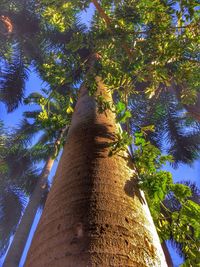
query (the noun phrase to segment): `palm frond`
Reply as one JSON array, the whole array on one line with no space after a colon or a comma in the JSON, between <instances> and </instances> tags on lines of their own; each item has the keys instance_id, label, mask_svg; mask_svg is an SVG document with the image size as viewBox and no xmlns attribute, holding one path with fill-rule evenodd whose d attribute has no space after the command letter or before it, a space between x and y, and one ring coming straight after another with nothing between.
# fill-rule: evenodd
<instances>
[{"instance_id":1,"label":"palm frond","mask_svg":"<svg viewBox=\"0 0 200 267\"><path fill-rule=\"evenodd\" d=\"M25 171L24 172L21 176L16 177L16 179L17 180L13 181L13 184L19 187L21 191L25 193L28 197L33 192L39 177L40 171L40 169L35 169L37 168L33 167Z\"/></svg>"},{"instance_id":2,"label":"palm frond","mask_svg":"<svg viewBox=\"0 0 200 267\"><path fill-rule=\"evenodd\" d=\"M13 142L19 142L23 145L28 146L26 145L31 145L32 143L33 138L36 136L41 129L40 125L35 122L35 121L32 123L30 123L25 117L20 123L16 129L14 131L12 137Z\"/></svg>"},{"instance_id":3,"label":"palm frond","mask_svg":"<svg viewBox=\"0 0 200 267\"><path fill-rule=\"evenodd\" d=\"M147 135L147 139L151 141L152 144L156 146L163 151L168 153L172 155L174 159L174 168L180 163L185 163L190 164L199 157L200 145L200 128L198 123L188 119L187 115L185 111L181 105L177 101L174 95L163 92L155 99L148 99L142 94L134 96L130 103L130 107L132 114L131 123L131 127L133 131L140 130L141 127L149 125L155 125L155 132L149 132Z\"/></svg>"},{"instance_id":4,"label":"palm frond","mask_svg":"<svg viewBox=\"0 0 200 267\"><path fill-rule=\"evenodd\" d=\"M1 176L0 177L4 184L6 180L6 184L13 185L19 188L28 194L30 194L33 190L38 178L38 171L39 171L34 164L34 159L32 155L31 154L31 150L24 147L23 148L22 144L19 142L15 144L12 139L11 142L5 143L7 147L6 152L2 159L5 162L6 166L6 171L2 172Z\"/></svg>"},{"instance_id":5,"label":"palm frond","mask_svg":"<svg viewBox=\"0 0 200 267\"><path fill-rule=\"evenodd\" d=\"M17 51L13 57L11 62L7 64L6 65L1 75L0 82L0 99L7 107L8 112L11 112L18 107L18 105L22 102L23 96L24 98L25 83L28 77L28 69L25 65L22 59L22 57L19 51Z\"/></svg>"},{"instance_id":6,"label":"palm frond","mask_svg":"<svg viewBox=\"0 0 200 267\"><path fill-rule=\"evenodd\" d=\"M10 238L14 233L20 219L26 203L25 199L18 189L9 187L5 191L5 187L3 190L0 195L0 256L1 256L5 253L7 249L9 244Z\"/></svg>"},{"instance_id":7,"label":"palm frond","mask_svg":"<svg viewBox=\"0 0 200 267\"><path fill-rule=\"evenodd\" d=\"M53 155L54 151L55 153L54 143L49 143L49 142L44 145L41 145L41 143L39 143L33 146L30 151L31 153L32 159L34 163L40 162L42 161L46 161L48 159L49 155Z\"/></svg>"},{"instance_id":8,"label":"palm frond","mask_svg":"<svg viewBox=\"0 0 200 267\"><path fill-rule=\"evenodd\" d=\"M174 166L177 166L178 163L183 163L190 164L196 159L199 157L200 143L200 132L196 132L186 131L186 130L181 123L180 119L181 118L172 112L168 112L168 117L166 121L166 127L168 131L167 132L165 136L165 140L169 143L168 153L173 156L174 160Z\"/></svg>"}]
</instances>

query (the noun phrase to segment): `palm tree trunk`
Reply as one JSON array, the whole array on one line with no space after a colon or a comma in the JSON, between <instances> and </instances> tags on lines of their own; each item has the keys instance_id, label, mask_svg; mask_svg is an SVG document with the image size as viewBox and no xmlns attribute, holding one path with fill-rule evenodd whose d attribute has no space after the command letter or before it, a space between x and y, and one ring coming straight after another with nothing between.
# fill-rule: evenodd
<instances>
[{"instance_id":1,"label":"palm tree trunk","mask_svg":"<svg viewBox=\"0 0 200 267\"><path fill-rule=\"evenodd\" d=\"M4 262L3 267L18 267L19 265L20 260L27 241L30 230L34 219L38 208L41 202L42 197L47 185L47 180L50 172L53 165L54 161L50 156L43 169L42 173L30 198L29 202L27 206L20 222L18 226L12 242Z\"/></svg>"},{"instance_id":2,"label":"palm tree trunk","mask_svg":"<svg viewBox=\"0 0 200 267\"><path fill-rule=\"evenodd\" d=\"M4 263L3 267L18 267L19 265L20 260L27 241L30 230L38 208L41 202L42 198L47 186L47 181L53 165L55 159L51 156L50 155L42 171L32 195L31 196L22 218L17 228L15 235L6 257ZM61 141L65 134L68 128L68 125L61 130L59 135L57 139L54 144L54 148L56 152L57 151Z\"/></svg>"},{"instance_id":3,"label":"palm tree trunk","mask_svg":"<svg viewBox=\"0 0 200 267\"><path fill-rule=\"evenodd\" d=\"M143 194L138 190L135 177L128 154L123 151L109 158L110 145L115 139L115 135L118 131L118 126L115 122L115 116L110 110L102 114L98 113L94 97L89 96L86 88L82 86L79 98L73 115L72 122L59 166L40 221L31 245L25 265L27 267L87 267L97 267L154 266L166 267L165 258L154 225ZM112 102L111 96L99 78L97 78L98 86L97 95L102 94L107 101Z\"/></svg>"},{"instance_id":4,"label":"palm tree trunk","mask_svg":"<svg viewBox=\"0 0 200 267\"><path fill-rule=\"evenodd\" d=\"M173 267L173 262L167 246L166 243L166 241L163 241L162 243L162 247L165 257L168 267Z\"/></svg>"}]
</instances>

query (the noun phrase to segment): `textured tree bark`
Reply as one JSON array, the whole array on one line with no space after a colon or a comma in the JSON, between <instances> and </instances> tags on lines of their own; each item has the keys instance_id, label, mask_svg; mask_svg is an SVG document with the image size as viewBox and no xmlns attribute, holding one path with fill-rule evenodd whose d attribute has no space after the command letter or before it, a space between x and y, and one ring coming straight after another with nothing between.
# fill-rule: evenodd
<instances>
[{"instance_id":1,"label":"textured tree bark","mask_svg":"<svg viewBox=\"0 0 200 267\"><path fill-rule=\"evenodd\" d=\"M94 98L88 95L87 89L82 86L79 99L76 106L64 151L56 173L52 188L48 196L46 204L25 263L25 267L65 267L111 267L124 267L131 266L145 267L156 266L167 267L164 255L151 217L143 195L137 188L135 176L127 153L123 152L108 158L110 143L115 140L115 133L119 130L115 122L115 116L110 110L103 114L98 113ZM112 101L111 96L98 77L98 94L102 94L107 101Z\"/></svg>"},{"instance_id":2,"label":"textured tree bark","mask_svg":"<svg viewBox=\"0 0 200 267\"><path fill-rule=\"evenodd\" d=\"M50 172L53 165L54 160L50 157L47 161L44 167L41 175L39 179L27 206L20 222L17 228L14 238L7 254L4 262L3 267L18 267L19 265L20 260L27 241L30 230L34 219L38 208L41 202L41 200L43 196L44 190L46 190L46 186L48 177Z\"/></svg>"}]
</instances>

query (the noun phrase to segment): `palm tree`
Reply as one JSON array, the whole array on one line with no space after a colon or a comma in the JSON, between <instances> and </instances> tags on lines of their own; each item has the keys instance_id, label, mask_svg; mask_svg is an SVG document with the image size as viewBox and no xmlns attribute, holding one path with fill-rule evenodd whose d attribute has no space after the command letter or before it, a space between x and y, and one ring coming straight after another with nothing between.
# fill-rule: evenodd
<instances>
[{"instance_id":1,"label":"palm tree","mask_svg":"<svg viewBox=\"0 0 200 267\"><path fill-rule=\"evenodd\" d=\"M6 106L8 112L11 112L17 108L22 102L25 96L25 84L29 76L30 70L33 69L39 74L42 79L50 84L51 90L55 90L59 92L65 92L71 85L71 79L75 83L80 79L81 73L81 63L87 59L90 50L89 46L80 48L76 52L77 54L71 52L66 48L66 44L74 40L74 34L78 33L83 34L86 28L76 19L70 27L63 32L60 32L56 29L48 25L43 19L39 11L37 3L31 0L26 0L22 1L14 0L0 3L0 7L2 16L0 16L4 28L7 27L4 20L8 20L12 26L12 30L6 35L0 33L0 42L2 42L0 53L1 57L1 65L2 63L0 82L0 99ZM65 59L64 65L62 62L62 68L71 71L70 81L53 83L49 78L45 69L44 70L44 65L49 63L52 53L63 54L69 58L69 64ZM72 62L70 62L70 57L76 59L80 64L75 63L72 68ZM7 29L3 31L9 31Z\"/></svg>"},{"instance_id":2,"label":"palm tree","mask_svg":"<svg viewBox=\"0 0 200 267\"><path fill-rule=\"evenodd\" d=\"M36 14L35 5L33 1L25 1L21 2L16 0L17 1L7 1L9 2L2 1L0 5L1 13L1 17L5 18L10 23L10 31L9 28L7 34L0 35L1 49L1 58L3 69L1 73L0 94L1 101L5 103L7 107L9 112L13 111L21 102L24 96L25 86L25 82L28 77L28 68L32 62L34 58L41 59L42 52L42 48L41 43L39 40L39 35L41 28L39 23L39 19ZM3 21L5 27L5 19Z\"/></svg>"},{"instance_id":3,"label":"palm tree","mask_svg":"<svg viewBox=\"0 0 200 267\"><path fill-rule=\"evenodd\" d=\"M130 120L130 127L133 132L138 130L146 126L150 125L154 125L154 131L147 132L147 136L151 143L156 146L164 152L173 156L173 164L176 168L179 163L192 164L195 160L199 158L200 138L200 125L198 121L196 121L188 116L183 107L173 94L166 92L162 92L155 98L148 99L144 94L133 96L130 100L129 108L131 112L132 116Z\"/></svg>"},{"instance_id":4,"label":"palm tree","mask_svg":"<svg viewBox=\"0 0 200 267\"><path fill-rule=\"evenodd\" d=\"M1 99L5 104L6 102L9 112L16 108L23 98L24 96L25 82L28 76L28 67L27 62L35 59L35 53L30 54L31 50L30 48L27 55L27 49L23 48L24 42L23 40L30 37L30 33L31 27L27 27L22 36L17 34L20 30L21 25L19 20L22 12L26 12L23 6L22 10L19 8L18 20L14 21L15 30L16 30L14 39L17 38L17 47L14 51L14 54L11 59L11 63L6 65L1 81ZM59 124L65 122L64 130L68 124L70 115L65 114L65 118L62 118L62 114L59 114L59 109L63 108L61 98L60 99L60 104L57 102L51 103L51 110L52 108L55 116L56 111L58 116L60 116L61 122L56 117L57 125L55 123L55 118L50 115L49 122L49 127L46 126L47 134L42 136L40 140L32 150L32 156L38 160L43 159L49 154L56 149L58 152L62 145L60 141L58 135L60 135L62 140L63 131ZM10 266L10 254L15 253L15 262L19 261L30 227L40 199L43 193L39 185L35 189L36 200L29 203L29 206L34 205L34 209L29 207L25 215L29 213L29 217L28 221L24 219L28 225L26 228L26 233L20 233L21 238L20 245L16 246L14 241L11 247L12 252L8 254L7 258ZM70 31L64 34L59 34L59 32L53 31L45 33L50 46L52 38L54 41L54 48L55 46L55 39L57 42L60 37L64 43L72 37L74 30L70 29ZM20 131L17 135L22 135L19 139L27 138L27 133L29 137L41 130L41 126L36 123L30 125L25 119L23 127L25 131ZM58 84L52 84L52 82L48 81L53 89L60 91L64 94L66 91L66 87L69 88L69 84L62 84L62 87ZM27 118L36 119L40 112L27 112L26 114ZM40 62L37 61L37 67L40 72L41 76L46 77ZM75 71L71 68L75 81L79 78L79 71ZM46 167L52 164L53 160L50 156L46 163ZM29 97L33 99L40 98L42 97L36 94ZM73 25L77 31L81 29L80 25ZM53 129L50 122L52 118L54 121ZM80 52L86 56L84 49ZM45 144L45 149L40 148ZM31 44L29 38L27 44ZM45 176L48 176L45 170L44 168ZM22 220L21 228L24 227ZM30 14L30 9L26 11ZM12 17L12 12L8 15ZM40 50L36 51L41 54ZM11 90L11 88L15 88L15 90ZM15 251L17 247L19 251ZM54 138L58 140L55 142ZM30 211L31 209L31 216L30 217ZM29 99L28 101L33 101Z\"/></svg>"},{"instance_id":5,"label":"palm tree","mask_svg":"<svg viewBox=\"0 0 200 267\"><path fill-rule=\"evenodd\" d=\"M74 30L79 31L83 30L80 25L76 24L74 25L74 29L71 29L67 32L61 34L53 29L49 29L44 32L44 29L40 28L38 17L34 11L35 7L33 1L24 1L23 5L22 5L16 1L14 9L7 4L3 3L2 13L7 15L6 17L10 22L12 26L12 31L6 36L11 44L11 56L10 60L8 57L8 62L4 62L4 67L1 82L0 98L7 106L8 112L12 111L17 107L24 97L25 83L28 77L29 68L28 68L31 62L38 63L34 66L39 70L42 77L46 78L46 74L42 68L42 64L45 59L44 51L46 48L48 56L50 47L57 47L64 46L58 40L62 41L64 44L72 38ZM50 138L49 129L47 129L47 135L43 135L38 143L32 151L32 156L38 160L44 158L55 149L53 139L57 138L57 135L61 129L61 137L63 134L60 125L54 125L54 129L51 129L52 136ZM22 128L26 128L26 131L19 133L27 138L27 134L30 136L41 130L40 126L35 124L31 126L26 120ZM52 82L48 81L51 85L52 88L65 94L66 88L70 88L68 84L52 84ZM30 227L30 223L35 213L37 204L35 204L35 210L32 209L32 217L29 216L29 225L26 232L27 234ZM74 83L79 77L79 71L76 71L72 68L74 79ZM30 113L27 112L27 117L32 117L33 114L35 119L40 114L36 112ZM83 57L87 56L87 50L82 48L80 52ZM52 106L54 110L58 111L59 104L54 102ZM24 243L21 239L21 251L25 243L26 235L24 233ZM18 246L18 253L15 260L19 260L21 253ZM59 137L56 142L57 151L62 145L58 145ZM2 19L4 29L6 27L5 22L3 19L5 16L3 15ZM42 31L42 37L45 37L45 41L39 39ZM53 159L47 159L47 164L48 166ZM42 143L43 145L46 143L44 152L44 146L41 152ZM38 203L42 193L40 192L40 197L36 198ZM66 118L62 121L65 121L65 129L67 124ZM28 20L25 26L24 20ZM13 46L12 45L13 43L17 43ZM5 48L3 45L2 50ZM52 134L53 130L56 131ZM30 207L29 209L28 208L30 214ZM33 98L36 97L32 95Z\"/></svg>"},{"instance_id":6,"label":"palm tree","mask_svg":"<svg viewBox=\"0 0 200 267\"><path fill-rule=\"evenodd\" d=\"M1 251L0 255L3 256L7 250L8 247L10 242L10 238L14 233L16 229L16 227L23 211L24 207L26 203L24 196L21 193L19 189L14 188L2 185L1 186L1 198L0 196L1 204L1 208L0 221L1 225L0 230L1 235L0 244L0 251Z\"/></svg>"},{"instance_id":7,"label":"palm tree","mask_svg":"<svg viewBox=\"0 0 200 267\"><path fill-rule=\"evenodd\" d=\"M192 164L194 160L199 157L200 136L199 127L199 123L193 119L190 118L174 95L164 91L155 98L148 99L145 94L136 95L131 98L129 105L132 115L130 122L132 132L137 131L150 125L154 125L154 131L146 131L146 138L157 147L173 156L172 166L176 167L181 163L188 164ZM173 263L165 241L163 241L162 246L168 266L173 266ZM193 195L192 201L197 194L197 189L194 185L187 183L191 188ZM186 257L181 249L182 245L179 243L178 245L181 256L186 259L191 257L188 254ZM174 241L172 233L171 238L173 245L178 243ZM175 202L171 198L166 201L168 202ZM173 212L174 208L172 208Z\"/></svg>"},{"instance_id":8,"label":"palm tree","mask_svg":"<svg viewBox=\"0 0 200 267\"><path fill-rule=\"evenodd\" d=\"M30 150L34 159L37 161L46 158L46 162L40 175L39 176L37 183L31 196L22 218L17 228L15 235L4 262L4 266L18 266L23 251L35 216L38 208L48 188L48 177L51 171L54 162L58 154L64 143L66 134L69 126L71 115L65 111L69 108L70 100L68 96L63 96L57 93L52 94L48 97L44 98L44 95L33 93L26 99L26 103L41 104L43 99L42 109L38 109L38 111L24 113L25 118L20 127L15 134L15 138L22 142L26 142L34 137L39 131L43 133L39 140ZM43 149L43 153L37 151L39 147L45 147L48 149ZM43 113L48 114L48 117L40 119ZM32 125L27 120L28 118L33 120Z\"/></svg>"},{"instance_id":9,"label":"palm tree","mask_svg":"<svg viewBox=\"0 0 200 267\"><path fill-rule=\"evenodd\" d=\"M19 263L24 249L26 244L31 227L39 206L40 206L43 197L47 189L47 180L50 172L53 165L54 160L50 157L47 161L40 175L36 185L33 192L30 197L29 202L26 208L20 221L16 229L13 240L6 256L3 266L12 266L14 267L19 266Z\"/></svg>"},{"instance_id":10,"label":"palm tree","mask_svg":"<svg viewBox=\"0 0 200 267\"><path fill-rule=\"evenodd\" d=\"M0 243L0 254L3 255L7 249L9 242L10 238L14 233L26 203L25 195L31 194L36 183L37 179L37 171L34 167L29 151L20 144L16 144L11 136L6 133L6 135L1 123L1 133L0 141L1 139L0 152L0 187L1 193L0 218L1 224L0 230L1 234Z\"/></svg>"}]
</instances>

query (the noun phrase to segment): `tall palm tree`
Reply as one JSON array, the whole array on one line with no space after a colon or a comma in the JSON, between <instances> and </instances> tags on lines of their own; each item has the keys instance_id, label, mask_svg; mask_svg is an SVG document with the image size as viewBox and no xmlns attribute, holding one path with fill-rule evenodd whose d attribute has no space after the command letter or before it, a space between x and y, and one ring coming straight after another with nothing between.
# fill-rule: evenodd
<instances>
[{"instance_id":1,"label":"tall palm tree","mask_svg":"<svg viewBox=\"0 0 200 267\"><path fill-rule=\"evenodd\" d=\"M15 21L16 37L19 49L15 49L15 53L11 60L11 64L7 64L2 76L1 83L1 100L8 105L8 111L11 111L18 106L19 102L23 99L25 86L25 82L28 76L27 72L28 68L27 62L35 59L35 54L31 52L30 48L28 55L26 50L23 46L23 39L29 38L31 35L29 30L33 29L27 26L24 36L17 35L16 32L21 31L20 30L21 25L16 24L20 21ZM51 165L53 161L52 157L47 158L55 149L58 151L62 145L57 143L63 143L60 140L59 134L62 140L63 130L68 125L70 114L64 116L60 113L63 103L60 98L57 102L49 102L51 111L54 116L50 116L48 126L46 124L46 134L41 137L39 141L32 150L32 157L36 159L36 161L46 158L47 161L46 167L43 171L47 180L48 175L45 169ZM15 262L19 262L20 257L35 213L43 193L44 189L42 191L38 181L38 185L35 190L35 201L31 201L28 209L25 215L28 214L29 219L24 221L26 221L26 233L20 233L21 238L20 245L16 245L14 241L11 247L12 252L8 254L5 264L11 264L12 258L13 250L15 251ZM41 112L40 110L37 112L27 112L26 114L27 118L35 119L36 120L34 124L30 125L26 119L23 123L23 131L19 131L18 136L21 135L17 142L26 140L28 134L29 138L44 128L44 125L38 124L37 118ZM61 34L55 31L46 32L48 47L45 49L49 50L49 46L51 46L51 39L54 39L53 47L58 45L54 42L61 38L63 42L70 39L73 35L74 30L70 29L68 33ZM63 84L61 85L53 83L47 79L53 89L66 93L66 88L69 88L69 84ZM45 80L47 76L42 67L42 62L37 60L37 68L40 72L40 74ZM75 83L79 77L79 70L77 71L71 68ZM29 102L41 98L41 95L33 94L27 101ZM23 6L23 11L19 8L17 16L20 20L21 12L26 12ZM81 26L75 23L74 27L77 31L81 31ZM84 58L87 53L85 54L86 49L82 49L81 53ZM64 122L65 126L61 128L60 123ZM54 121L54 126L50 123L51 119ZM61 117L54 119L55 114ZM22 220L21 228L24 227ZM30 39L27 44L31 44ZM41 54L40 50L36 51ZM9 13L11 18L13 15ZM59 46L63 46L59 42ZM11 90L12 86L15 90ZM35 206L33 210L33 202ZM30 10L26 11L30 13ZM60 118L61 122L58 122ZM58 123L56 125L56 119ZM19 251L16 251L17 247ZM31 211L31 217L30 214L30 209ZM17 238L19 242L19 238Z\"/></svg>"},{"instance_id":2,"label":"tall palm tree","mask_svg":"<svg viewBox=\"0 0 200 267\"><path fill-rule=\"evenodd\" d=\"M50 172L53 165L54 160L51 158L49 158L46 163L35 187L33 192L30 197L29 202L26 208L18 225L15 232L13 240L9 248L8 252L4 261L3 266L12 266L14 267L19 266L19 263L24 249L26 244L31 227L39 206L40 206L43 197L47 189L47 180Z\"/></svg>"},{"instance_id":3,"label":"tall palm tree","mask_svg":"<svg viewBox=\"0 0 200 267\"><path fill-rule=\"evenodd\" d=\"M65 113L69 105L69 98L56 94L57 98L55 97L50 99L46 98L46 102L45 108L49 115L47 119L50 123L44 122L44 120L39 120L39 117L44 109L44 105L42 110L35 111L33 114L25 113L25 115L35 121L32 124L28 123L27 118L23 122L20 129L15 133L15 138L23 142L30 139L39 131L43 131L43 133L39 140L35 145L35 147L42 146L42 147L47 146L47 151L44 150L42 154L38 151L34 152L34 145L31 149L33 157L38 161L47 157L46 161L33 192L30 197L29 201L21 220L17 228L15 235L5 259L3 266L18 266L30 231L34 219L38 208L39 207L48 187L48 178L52 168L54 161L63 145L70 120L71 115ZM32 103L39 104L41 99L45 100L43 96L35 93L30 95L26 101L28 103ZM57 121L55 120L57 115Z\"/></svg>"},{"instance_id":4,"label":"tall palm tree","mask_svg":"<svg viewBox=\"0 0 200 267\"><path fill-rule=\"evenodd\" d=\"M5 130L1 127L1 131L0 160L0 188L1 192L0 195L1 200L0 205L0 233L1 231L0 240L0 255L4 254L9 244L10 237L14 234L19 220L25 206L26 202L25 194L28 195L32 192L37 180L37 171L34 165L30 155L29 151L20 144L16 144L13 139L11 135L5 134Z\"/></svg>"}]
</instances>

